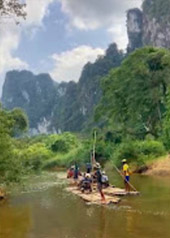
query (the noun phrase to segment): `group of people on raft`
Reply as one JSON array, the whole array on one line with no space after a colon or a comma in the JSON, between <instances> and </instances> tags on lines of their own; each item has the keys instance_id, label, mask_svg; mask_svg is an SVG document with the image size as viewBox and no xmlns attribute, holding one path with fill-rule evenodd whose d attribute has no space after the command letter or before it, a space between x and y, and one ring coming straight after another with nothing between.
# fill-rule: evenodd
<instances>
[{"instance_id":1,"label":"group of people on raft","mask_svg":"<svg viewBox=\"0 0 170 238\"><path fill-rule=\"evenodd\" d=\"M99 163L95 163L92 170L92 165L89 163L87 163L86 166L86 173L82 174L79 169L78 165L76 163L75 165L70 167L67 172L67 178L73 178L75 181L79 189L84 193L85 191L92 192L93 188L93 184L97 184L97 188L101 196L102 201L105 201L105 197L103 192L103 188L105 188L109 187L109 181L108 177L105 172L106 171L102 171L101 166ZM130 178L129 165L128 165L126 160L125 159L121 161L123 165L122 168L122 173L124 177L125 189L128 193L130 191L130 187L129 184Z\"/></svg>"}]
</instances>

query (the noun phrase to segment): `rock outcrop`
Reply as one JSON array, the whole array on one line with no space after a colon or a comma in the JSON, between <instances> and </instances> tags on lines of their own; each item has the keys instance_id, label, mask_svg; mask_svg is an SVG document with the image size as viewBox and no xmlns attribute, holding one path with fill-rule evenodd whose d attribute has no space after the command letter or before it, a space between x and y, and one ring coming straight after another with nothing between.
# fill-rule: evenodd
<instances>
[{"instance_id":1,"label":"rock outcrop","mask_svg":"<svg viewBox=\"0 0 170 238\"><path fill-rule=\"evenodd\" d=\"M56 95L56 84L51 78L48 74L35 75L31 72L23 70L25 71L11 71L7 73L4 85L3 86L2 100L4 108L12 109L16 107L22 108L27 114L29 118L29 121L32 134L40 133L47 133L48 129L50 122L49 122L51 117L52 109L53 108Z\"/></svg>"},{"instance_id":2,"label":"rock outcrop","mask_svg":"<svg viewBox=\"0 0 170 238\"><path fill-rule=\"evenodd\" d=\"M133 51L137 48L139 48L143 46L142 36L143 34L143 14L141 10L136 8L128 11L127 16L127 30L129 41L127 49L128 54L129 53Z\"/></svg>"},{"instance_id":3,"label":"rock outcrop","mask_svg":"<svg viewBox=\"0 0 170 238\"><path fill-rule=\"evenodd\" d=\"M170 48L170 13L169 15L170 9L170 1L168 0L145 0L142 6L142 10L138 9L130 9L127 14L127 29L129 41L128 47L127 48L128 52L130 52L134 50L143 46L150 45L155 47L159 47Z\"/></svg>"},{"instance_id":4,"label":"rock outcrop","mask_svg":"<svg viewBox=\"0 0 170 238\"><path fill-rule=\"evenodd\" d=\"M161 47L170 48L170 19L169 15L170 9L170 1L168 0L145 0L144 4L143 5L143 41L144 45L151 45L157 47ZM168 11L168 18L166 12L166 11Z\"/></svg>"},{"instance_id":5,"label":"rock outcrop","mask_svg":"<svg viewBox=\"0 0 170 238\"><path fill-rule=\"evenodd\" d=\"M110 70L120 65L125 56L123 52L116 47L118 46L114 43L109 46L104 56L99 56L95 63L89 63L85 65L78 83L73 82L56 84L48 74L35 75L27 71L12 71L7 73L5 83L3 89L2 101L4 106L9 109L13 109L15 107L19 107L25 110L28 115L30 122L30 127L33 134L41 132L41 133L71 131L80 131L92 125L93 125L93 114L95 106L98 104L102 94L100 85L103 77L107 75ZM134 9L130 9L127 14L127 30L129 39L129 43L127 49L127 54L133 51L137 48L147 45L170 48L170 0L145 0L143 3L142 10L136 8Z\"/></svg>"},{"instance_id":6,"label":"rock outcrop","mask_svg":"<svg viewBox=\"0 0 170 238\"><path fill-rule=\"evenodd\" d=\"M98 58L94 64L90 63L86 64L82 72L82 74L78 83L73 82L56 84L48 74L35 75L28 71L12 71L7 73L3 88L2 101L4 107L8 109L12 109L16 107L22 108L27 113L30 123L30 130L31 134L56 132L59 133L65 131L71 131L76 132L85 129L92 119L95 106L99 101L101 97L101 89L100 84L102 77L108 74L111 69L120 65L124 57L123 51L119 51L116 44L111 44L107 50L105 55Z\"/></svg>"}]
</instances>

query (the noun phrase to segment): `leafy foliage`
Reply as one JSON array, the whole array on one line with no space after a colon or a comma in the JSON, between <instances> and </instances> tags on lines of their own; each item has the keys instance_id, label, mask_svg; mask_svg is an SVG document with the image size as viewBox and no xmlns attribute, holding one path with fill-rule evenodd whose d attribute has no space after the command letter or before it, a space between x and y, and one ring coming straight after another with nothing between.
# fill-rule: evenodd
<instances>
[{"instance_id":1,"label":"leafy foliage","mask_svg":"<svg viewBox=\"0 0 170 238\"><path fill-rule=\"evenodd\" d=\"M163 130L162 139L167 149L170 150L170 90L168 90L167 100L166 105L166 111L163 121Z\"/></svg>"},{"instance_id":2,"label":"leafy foliage","mask_svg":"<svg viewBox=\"0 0 170 238\"><path fill-rule=\"evenodd\" d=\"M131 137L143 139L147 134L151 134L155 137L160 136L162 129L162 120L165 110L167 88L170 82L170 50L147 47L138 50L129 56L118 69L112 70L103 82L103 96L101 102L96 111L96 119L101 120L102 117L115 131L120 132L124 136L130 135Z\"/></svg>"},{"instance_id":3,"label":"leafy foliage","mask_svg":"<svg viewBox=\"0 0 170 238\"><path fill-rule=\"evenodd\" d=\"M21 111L8 112L4 110L0 106L0 157L0 182L3 177L3 180L12 181L18 181L23 171L21 163L18 158L14 153L13 148L14 150L13 144L13 140L11 136L16 128L20 128L20 131L25 130L25 127L27 123L25 120L25 126L21 126L19 118L26 118L24 114L21 113ZM15 119L18 118L18 120Z\"/></svg>"},{"instance_id":4,"label":"leafy foliage","mask_svg":"<svg viewBox=\"0 0 170 238\"><path fill-rule=\"evenodd\" d=\"M127 159L129 163L130 162L135 162L136 164L141 165L145 164L148 160L153 159L154 159L165 154L166 154L166 152L163 143L158 141L150 140L147 140L143 141L126 141L121 144L115 148L115 150L111 159L114 163L120 166L121 164L122 159Z\"/></svg>"}]
</instances>

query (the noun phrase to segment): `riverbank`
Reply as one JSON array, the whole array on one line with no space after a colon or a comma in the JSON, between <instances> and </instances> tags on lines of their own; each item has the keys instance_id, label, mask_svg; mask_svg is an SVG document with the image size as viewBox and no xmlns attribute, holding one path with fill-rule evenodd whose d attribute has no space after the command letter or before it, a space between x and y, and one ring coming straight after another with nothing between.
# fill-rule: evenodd
<instances>
[{"instance_id":1,"label":"riverbank","mask_svg":"<svg viewBox=\"0 0 170 238\"><path fill-rule=\"evenodd\" d=\"M143 174L151 176L159 176L163 177L170 176L170 155L165 155L167 156L162 157L151 162L147 164L147 170L143 172Z\"/></svg>"}]
</instances>

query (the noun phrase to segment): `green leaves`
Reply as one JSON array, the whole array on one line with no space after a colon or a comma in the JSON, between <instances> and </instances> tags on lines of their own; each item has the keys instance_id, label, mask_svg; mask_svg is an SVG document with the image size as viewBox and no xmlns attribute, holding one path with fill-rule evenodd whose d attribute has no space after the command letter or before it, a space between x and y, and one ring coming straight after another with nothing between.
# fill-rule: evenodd
<instances>
[{"instance_id":1,"label":"green leaves","mask_svg":"<svg viewBox=\"0 0 170 238\"><path fill-rule=\"evenodd\" d=\"M162 125L162 117L165 111L166 88L170 81L170 51L163 49L159 49L151 47L146 47L136 51L127 58L118 69L111 71L102 84L103 90L103 96L101 102L96 111L101 120L104 114L105 120L114 128L121 127L122 134L127 136L127 134L137 138L144 138L147 134L151 134L156 137L160 136Z\"/></svg>"},{"instance_id":2,"label":"green leaves","mask_svg":"<svg viewBox=\"0 0 170 238\"><path fill-rule=\"evenodd\" d=\"M8 111L4 110L0 105L0 180L7 181L17 181L20 179L22 171L22 166L21 162L14 152L14 145L12 137L12 135L16 135L16 132L20 134L22 130L22 132L26 130L27 126L27 120L25 115L21 110L17 109L16 109L11 112L12 111Z\"/></svg>"}]
</instances>

